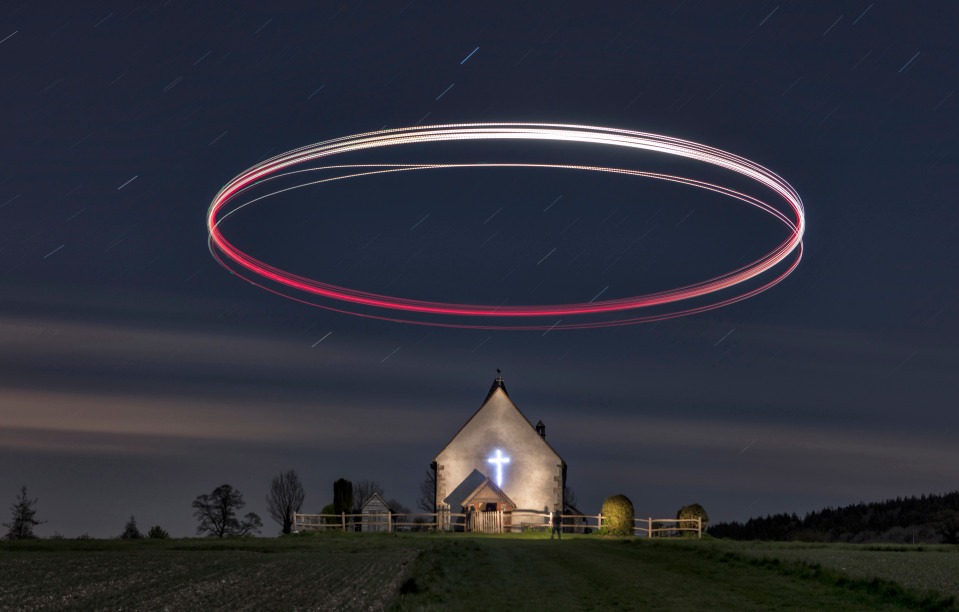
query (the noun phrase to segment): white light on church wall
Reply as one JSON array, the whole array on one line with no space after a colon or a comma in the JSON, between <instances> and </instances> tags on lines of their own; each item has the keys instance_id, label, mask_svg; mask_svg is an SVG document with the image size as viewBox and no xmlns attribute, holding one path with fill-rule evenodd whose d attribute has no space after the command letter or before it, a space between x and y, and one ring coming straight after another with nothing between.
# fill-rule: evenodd
<instances>
[{"instance_id":1,"label":"white light on church wall","mask_svg":"<svg viewBox=\"0 0 959 612\"><path fill-rule=\"evenodd\" d=\"M488 458L487 462L496 465L496 483L498 487L502 487L502 479L503 465L510 463L510 458L503 455L501 449L496 449L494 456Z\"/></svg>"}]
</instances>

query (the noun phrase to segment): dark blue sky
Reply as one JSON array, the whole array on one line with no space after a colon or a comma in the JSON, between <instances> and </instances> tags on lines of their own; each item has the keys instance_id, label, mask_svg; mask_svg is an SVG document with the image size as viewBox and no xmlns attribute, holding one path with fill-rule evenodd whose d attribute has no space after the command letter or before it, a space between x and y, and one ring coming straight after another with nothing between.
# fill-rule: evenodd
<instances>
[{"instance_id":1,"label":"dark blue sky","mask_svg":"<svg viewBox=\"0 0 959 612\"><path fill-rule=\"evenodd\" d=\"M431 459L478 406L500 367L513 399L531 421L544 420L583 510L594 513L608 494L627 493L641 515L666 515L697 501L718 521L956 488L959 290L956 278L959 53L953 40L959 9L948 3L843 2L507 3L496 9L488 3L231 3L229 10L174 0L167 3L25 3L0 15L0 108L4 109L0 204L0 493L12 501L22 483L40 500L41 533L113 535L133 513L143 527L158 523L178 535L192 534L191 499L227 481L260 513L271 475L295 467L306 482L308 512L330 503L335 478L373 479L410 507ZM217 190L240 171L276 153L331 138L388 127L483 121L582 123L669 134L740 154L780 173L803 195L808 222L803 263L785 283L749 301L691 318L594 331L498 332L436 329L366 320L303 306L256 289L219 267L206 249L205 213ZM707 276L776 239L776 227L713 196L602 177L495 171L355 182L251 211L234 229L251 251L347 286L447 301L584 301L606 285L614 298ZM555 247L546 265L533 265Z\"/></svg>"}]
</instances>

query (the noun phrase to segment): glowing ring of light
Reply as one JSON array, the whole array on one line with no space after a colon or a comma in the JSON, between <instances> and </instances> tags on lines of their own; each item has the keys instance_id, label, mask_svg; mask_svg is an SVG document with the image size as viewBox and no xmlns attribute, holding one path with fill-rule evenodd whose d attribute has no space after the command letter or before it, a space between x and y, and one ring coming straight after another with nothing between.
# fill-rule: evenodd
<instances>
[{"instance_id":1,"label":"glowing ring of light","mask_svg":"<svg viewBox=\"0 0 959 612\"><path fill-rule=\"evenodd\" d=\"M745 158L702 144L661 135L602 127L555 124L511 123L437 125L384 130L333 139L284 153L254 166L234 178L217 193L208 210L207 223L211 253L224 267L256 286L300 302L340 312L378 319L435 326L489 329L581 329L655 321L707 311L747 299L779 283L797 267L802 255L802 241L806 226L803 202L793 187L775 173ZM253 258L229 242L220 229L221 222L245 206L281 192L320 183L382 173L460 167L524 167L574 169L646 177L689 185L736 198L775 217L790 230L786 239L767 254L742 267L713 278L674 289L630 297L597 302L532 306L497 306L444 303L393 297L333 285L292 274ZM455 140L521 140L579 142L637 149L692 159L740 174L771 190L788 206L788 214L750 195L722 186L684 177L619 168L577 165L484 163L478 164L380 164L315 166L307 170L291 170L294 166L353 151L426 142ZM398 315L361 313L293 296L262 284L264 280L320 298L393 311L445 316L502 318L557 317L623 313L700 298L741 284L766 274L761 285L707 304L653 314L627 315L611 320L547 324L469 323L415 320ZM325 169L352 169L351 174L308 182L261 196L232 209L226 208L236 197L263 182L294 173Z\"/></svg>"}]
</instances>

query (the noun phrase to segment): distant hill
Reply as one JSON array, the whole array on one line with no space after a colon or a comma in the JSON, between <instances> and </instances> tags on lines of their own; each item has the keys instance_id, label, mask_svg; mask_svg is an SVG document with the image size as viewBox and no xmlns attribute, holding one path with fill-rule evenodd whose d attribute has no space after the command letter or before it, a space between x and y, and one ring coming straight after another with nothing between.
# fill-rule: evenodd
<instances>
[{"instance_id":1,"label":"distant hill","mask_svg":"<svg viewBox=\"0 0 959 612\"><path fill-rule=\"evenodd\" d=\"M750 519L744 523L737 522L719 523L709 527L708 533L714 537L741 540L752 540L830 542L948 543L959 544L959 490L941 495L935 494L869 503L861 503L838 508L828 508L807 514L803 519L795 514L779 514Z\"/></svg>"}]
</instances>

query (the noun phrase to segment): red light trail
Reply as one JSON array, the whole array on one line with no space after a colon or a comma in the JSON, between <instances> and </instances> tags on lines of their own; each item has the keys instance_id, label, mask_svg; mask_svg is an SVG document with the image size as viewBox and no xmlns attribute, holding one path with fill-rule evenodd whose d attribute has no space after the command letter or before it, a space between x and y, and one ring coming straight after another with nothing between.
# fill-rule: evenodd
<instances>
[{"instance_id":1,"label":"red light trail","mask_svg":"<svg viewBox=\"0 0 959 612\"><path fill-rule=\"evenodd\" d=\"M284 297L333 311L390 321L459 328L544 330L596 328L656 321L704 312L750 298L778 284L796 268L801 260L805 218L802 200L796 191L779 175L745 158L702 144L661 135L602 127L554 124L490 123L440 125L383 130L333 139L278 155L244 171L221 189L211 203L207 216L210 251L219 263L248 282ZM569 304L501 306L435 302L382 295L334 285L290 273L250 256L227 240L221 228L223 221L247 206L285 192L322 183L378 174L454 168L489 168L493 167L562 169L634 176L682 184L732 197L774 217L787 229L787 238L768 253L746 265L706 280L668 290L617 299ZM774 193L783 210L756 197L728 187L686 177L632 169L570 164L503 163L415 164L325 164L296 168L348 152L429 142L478 140L560 141L636 149L694 160L740 174ZM321 170L347 171L340 175L305 182L237 203L237 197L274 179ZM530 319L562 317L558 322L542 323ZM423 320L411 318L414 313L435 318ZM696 306L691 300L711 300ZM370 307L373 313L355 310Z\"/></svg>"}]
</instances>

